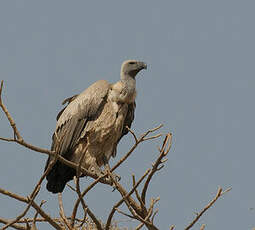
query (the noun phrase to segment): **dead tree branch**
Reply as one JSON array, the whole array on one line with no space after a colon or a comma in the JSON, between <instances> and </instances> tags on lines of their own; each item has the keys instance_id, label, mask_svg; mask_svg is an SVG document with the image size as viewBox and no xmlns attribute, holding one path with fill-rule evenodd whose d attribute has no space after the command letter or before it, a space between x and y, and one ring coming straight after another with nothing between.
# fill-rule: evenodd
<instances>
[{"instance_id":1,"label":"dead tree branch","mask_svg":"<svg viewBox=\"0 0 255 230\"><path fill-rule=\"evenodd\" d=\"M40 206L38 206L33 200L30 205L53 227L58 230L62 230L60 225L55 221L46 213L42 210ZM0 189L0 193L5 195L22 202L28 204L29 204L30 200L29 199L16 194L9 191L5 190L1 188Z\"/></svg>"},{"instance_id":2,"label":"dead tree branch","mask_svg":"<svg viewBox=\"0 0 255 230\"><path fill-rule=\"evenodd\" d=\"M27 230L27 228L20 224L15 223L11 225L13 226L10 226L18 230ZM0 218L0 223L7 224L9 223L9 220L4 218Z\"/></svg>"},{"instance_id":3,"label":"dead tree branch","mask_svg":"<svg viewBox=\"0 0 255 230\"><path fill-rule=\"evenodd\" d=\"M145 199L147 190L150 182L154 174L161 169L162 169L163 165L162 165L165 161L162 159L167 156L167 155L170 150L172 143L172 134L170 133L168 134L167 134L163 142L162 146L160 150L160 154L159 156L153 165L152 170L149 175L144 185L144 189L143 187L141 198L143 203L145 204ZM160 164L162 167L159 168Z\"/></svg>"},{"instance_id":4,"label":"dead tree branch","mask_svg":"<svg viewBox=\"0 0 255 230\"><path fill-rule=\"evenodd\" d=\"M124 196L122 196L122 199L114 205L108 217L106 225L106 230L108 230L110 226L113 216L116 210L116 208L118 208L125 200L126 199L132 195L132 194L135 190L140 184L148 174L150 171L151 170L147 170L144 174L133 187L129 193L128 193Z\"/></svg>"},{"instance_id":5,"label":"dead tree branch","mask_svg":"<svg viewBox=\"0 0 255 230\"><path fill-rule=\"evenodd\" d=\"M218 199L219 198L224 194L230 191L232 189L230 188L229 188L223 192L221 187L220 186L215 197L213 200L209 202L209 204L204 207L197 215L193 220L185 229L186 230L187 230L191 229L193 225L197 222L204 213L215 203Z\"/></svg>"}]
</instances>

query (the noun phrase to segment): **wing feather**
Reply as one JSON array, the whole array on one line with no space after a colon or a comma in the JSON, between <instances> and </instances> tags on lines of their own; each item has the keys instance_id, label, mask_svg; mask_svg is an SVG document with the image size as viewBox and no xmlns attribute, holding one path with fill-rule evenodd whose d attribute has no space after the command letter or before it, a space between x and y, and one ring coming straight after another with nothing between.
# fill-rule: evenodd
<instances>
[{"instance_id":1,"label":"wing feather","mask_svg":"<svg viewBox=\"0 0 255 230\"><path fill-rule=\"evenodd\" d=\"M65 99L62 103L62 105L66 105L64 104L69 103L67 105L71 103L78 95L73 95L75 96L72 96L68 98ZM66 108L68 106L65 106L58 114L56 118L57 122L59 118L63 112Z\"/></svg>"},{"instance_id":2,"label":"wing feather","mask_svg":"<svg viewBox=\"0 0 255 230\"><path fill-rule=\"evenodd\" d=\"M110 88L110 84L104 80L100 80L93 84L79 95L74 95L75 98L71 97L68 101L69 103L66 107L58 117L55 134L53 134L52 143L52 150L58 150L61 155L65 155L71 149L76 145L85 126L87 121L92 119L97 116L101 109L100 108L105 104L107 97L108 92Z\"/></svg>"}]
</instances>

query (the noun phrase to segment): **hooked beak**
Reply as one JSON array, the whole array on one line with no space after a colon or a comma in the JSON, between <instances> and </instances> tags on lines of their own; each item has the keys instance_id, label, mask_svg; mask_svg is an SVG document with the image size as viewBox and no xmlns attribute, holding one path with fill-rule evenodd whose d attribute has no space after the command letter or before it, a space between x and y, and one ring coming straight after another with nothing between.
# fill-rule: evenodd
<instances>
[{"instance_id":1,"label":"hooked beak","mask_svg":"<svg viewBox=\"0 0 255 230\"><path fill-rule=\"evenodd\" d=\"M147 69L147 64L143 62L141 62L141 69Z\"/></svg>"}]
</instances>

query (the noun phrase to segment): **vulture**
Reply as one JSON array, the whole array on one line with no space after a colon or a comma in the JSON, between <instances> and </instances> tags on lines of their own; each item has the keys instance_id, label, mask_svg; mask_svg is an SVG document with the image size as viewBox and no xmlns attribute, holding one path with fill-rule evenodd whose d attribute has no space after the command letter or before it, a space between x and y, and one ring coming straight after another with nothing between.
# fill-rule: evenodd
<instances>
[{"instance_id":1,"label":"vulture","mask_svg":"<svg viewBox=\"0 0 255 230\"><path fill-rule=\"evenodd\" d=\"M68 160L78 164L82 156L84 156L82 161L81 166L89 170L97 175L102 175L101 167L107 164L111 156L115 157L118 143L122 137L128 133L127 127L131 128L131 124L134 118L136 91L136 76L139 71L148 67L144 62L134 60L127 60L122 63L120 75L120 80L112 85L105 80L101 80L97 81L81 93L73 96L64 100L63 104L69 103L57 116L57 122L55 131L52 137L52 141L51 150L55 151L63 157ZM58 161L57 161L46 176L47 182L46 189L53 193L58 193L63 191L67 182L73 179L76 174L76 170ZM44 170L46 170L53 157L49 156Z\"/></svg>"}]
</instances>

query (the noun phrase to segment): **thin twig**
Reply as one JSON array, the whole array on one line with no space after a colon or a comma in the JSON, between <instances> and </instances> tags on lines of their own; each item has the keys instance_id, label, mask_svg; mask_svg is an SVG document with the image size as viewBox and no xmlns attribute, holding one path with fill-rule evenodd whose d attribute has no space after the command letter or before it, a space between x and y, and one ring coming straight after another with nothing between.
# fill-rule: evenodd
<instances>
[{"instance_id":1,"label":"thin twig","mask_svg":"<svg viewBox=\"0 0 255 230\"><path fill-rule=\"evenodd\" d=\"M135 193L137 198L140 203L141 207L143 211L146 211L146 208L141 198L141 197L138 192L136 188L135 190ZM136 183L135 179L135 175L133 173L132 177L133 181L133 187L134 187Z\"/></svg>"},{"instance_id":2,"label":"thin twig","mask_svg":"<svg viewBox=\"0 0 255 230\"><path fill-rule=\"evenodd\" d=\"M32 202L32 207L36 210L37 210L40 215L51 225L56 229L58 230L62 230L61 226L46 213L33 201ZM0 188L0 193L15 199L28 204L30 201L29 199L22 196L16 194L4 189Z\"/></svg>"},{"instance_id":3,"label":"thin twig","mask_svg":"<svg viewBox=\"0 0 255 230\"><path fill-rule=\"evenodd\" d=\"M64 210L62 197L62 193L58 193L59 210L59 212L60 216L65 224L69 230L72 230L72 227L69 222L65 214Z\"/></svg>"},{"instance_id":4,"label":"thin twig","mask_svg":"<svg viewBox=\"0 0 255 230\"><path fill-rule=\"evenodd\" d=\"M141 142L143 142L145 137L149 134L156 131L156 130L160 129L163 125L160 125L155 128L149 130L140 136L135 143L131 148L119 161L120 162L118 162L111 168L111 172L112 172L122 164L131 154Z\"/></svg>"},{"instance_id":5,"label":"thin twig","mask_svg":"<svg viewBox=\"0 0 255 230\"><path fill-rule=\"evenodd\" d=\"M143 141L151 140L154 139L158 138L162 136L162 134L158 134L156 135L144 138L143 137Z\"/></svg>"},{"instance_id":6,"label":"thin twig","mask_svg":"<svg viewBox=\"0 0 255 230\"><path fill-rule=\"evenodd\" d=\"M87 212L90 217L95 224L97 228L97 230L103 230L101 223L99 221L90 209L87 207Z\"/></svg>"},{"instance_id":7,"label":"thin twig","mask_svg":"<svg viewBox=\"0 0 255 230\"><path fill-rule=\"evenodd\" d=\"M81 203L81 198L83 198L91 189L105 177L108 175L106 174L104 175L103 175L99 177L93 182L81 193L81 197L78 197L78 198L75 203L72 214L72 217L70 218L74 219L76 215L79 205L80 201Z\"/></svg>"},{"instance_id":8,"label":"thin twig","mask_svg":"<svg viewBox=\"0 0 255 230\"><path fill-rule=\"evenodd\" d=\"M13 223L11 227L16 229L19 230L27 230L27 228L20 224L15 223L14 225ZM3 218L0 217L0 223L7 224L11 221L10 220Z\"/></svg>"},{"instance_id":9,"label":"thin twig","mask_svg":"<svg viewBox=\"0 0 255 230\"><path fill-rule=\"evenodd\" d=\"M27 222L27 218L25 218L26 224L26 226L27 230L30 230L31 228L31 227L28 221Z\"/></svg>"},{"instance_id":10,"label":"thin twig","mask_svg":"<svg viewBox=\"0 0 255 230\"><path fill-rule=\"evenodd\" d=\"M138 140L134 132L127 126L126 127L130 133L131 133L135 140L135 143L138 143Z\"/></svg>"},{"instance_id":11,"label":"thin twig","mask_svg":"<svg viewBox=\"0 0 255 230\"><path fill-rule=\"evenodd\" d=\"M55 155L54 158L55 159L51 162L50 163L47 169L41 177L36 185L34 189L30 195L27 199L29 200L28 204L24 211L19 215L12 221L5 225L1 230L5 230L6 229L10 226L18 221L23 217L25 216L32 204L35 198L39 192L40 190L41 184L48 173L51 169L55 163L57 159L58 155Z\"/></svg>"},{"instance_id":12,"label":"thin twig","mask_svg":"<svg viewBox=\"0 0 255 230\"><path fill-rule=\"evenodd\" d=\"M112 209L108 217L105 229L108 230L109 230L110 225L114 214L116 210L116 208L118 208L125 200L126 199L132 195L132 194L135 190L140 184L148 174L150 171L151 170L147 170L145 173L138 181L133 187L130 192L125 194L124 197L121 193L122 197L122 199L115 204Z\"/></svg>"},{"instance_id":13,"label":"thin twig","mask_svg":"<svg viewBox=\"0 0 255 230\"><path fill-rule=\"evenodd\" d=\"M76 189L72 186L70 184L66 184L68 188L69 187L73 192L76 192Z\"/></svg>"},{"instance_id":14,"label":"thin twig","mask_svg":"<svg viewBox=\"0 0 255 230\"><path fill-rule=\"evenodd\" d=\"M154 219L156 215L159 211L159 209L156 209L152 216L151 221L153 223L154 223Z\"/></svg>"},{"instance_id":15,"label":"thin twig","mask_svg":"<svg viewBox=\"0 0 255 230\"><path fill-rule=\"evenodd\" d=\"M148 214L146 218L144 219L147 220L148 219L153 215L151 222L153 225L153 220L155 216L157 213L157 211L155 211L154 215L153 213L154 205L161 199L159 197L155 199L152 198L151 201L150 206L148 210Z\"/></svg>"},{"instance_id":16,"label":"thin twig","mask_svg":"<svg viewBox=\"0 0 255 230\"><path fill-rule=\"evenodd\" d=\"M32 228L35 230L37 230L36 224L36 220L39 213L38 212L37 210L36 213L34 216L32 223ZM45 202L46 204L46 201L44 200L42 200L40 205L40 209ZM27 218L26 220L28 222L29 222Z\"/></svg>"},{"instance_id":17,"label":"thin twig","mask_svg":"<svg viewBox=\"0 0 255 230\"><path fill-rule=\"evenodd\" d=\"M116 211L121 214L132 219L136 219L136 218L124 212L117 208L116 207Z\"/></svg>"},{"instance_id":18,"label":"thin twig","mask_svg":"<svg viewBox=\"0 0 255 230\"><path fill-rule=\"evenodd\" d=\"M155 204L155 203L159 201L159 198L155 199L151 199L151 203L149 208L147 212L148 213L146 217L145 216L144 221L146 221L150 222L151 224L153 227L154 225L153 220L156 214L157 214L157 209L155 212L153 216L152 215L153 213L153 208ZM139 229L138 227L142 228L141 227L147 222L143 222L142 221L141 226L137 226L138 230ZM149 220L149 218L152 216L152 220L150 221ZM149 227L150 229L151 227L149 225ZM146 226L148 227L148 225Z\"/></svg>"},{"instance_id":19,"label":"thin twig","mask_svg":"<svg viewBox=\"0 0 255 230\"><path fill-rule=\"evenodd\" d=\"M200 230L204 230L205 228L205 224L202 224L200 228Z\"/></svg>"},{"instance_id":20,"label":"thin twig","mask_svg":"<svg viewBox=\"0 0 255 230\"><path fill-rule=\"evenodd\" d=\"M141 198L144 204L146 204L146 199L145 201L146 195L146 194L149 184L151 180L151 179L156 172L162 168L158 168L161 163L162 165L162 160L164 160L163 158L167 155L170 150L172 143L172 134L170 133L168 133L165 138L163 142L162 146L160 150L160 154L159 156L153 165L153 167L150 173L147 178L143 188Z\"/></svg>"},{"instance_id":21,"label":"thin twig","mask_svg":"<svg viewBox=\"0 0 255 230\"><path fill-rule=\"evenodd\" d=\"M13 220L11 221L1 228L1 230L5 230L6 229L13 224L14 224L23 217L25 216L32 204L32 203L39 191L39 187L37 185L36 187L32 193L27 199L29 200L28 204L24 211Z\"/></svg>"},{"instance_id":22,"label":"thin twig","mask_svg":"<svg viewBox=\"0 0 255 230\"><path fill-rule=\"evenodd\" d=\"M89 209L87 205L86 205L80 190L79 179L80 175L80 171L81 165L82 163L87 150L87 146L83 151L83 153L79 161L79 165L77 166L76 177L75 184L76 182L76 191L81 202L84 210L85 215L84 218L86 218L86 211L95 224L98 230L103 230L103 228L100 222L96 217L93 212ZM77 212L73 213L71 221L71 225L73 228L74 223L75 215L76 217L76 213Z\"/></svg>"},{"instance_id":23,"label":"thin twig","mask_svg":"<svg viewBox=\"0 0 255 230\"><path fill-rule=\"evenodd\" d=\"M85 149L84 148L83 153L79 160L79 163L76 170L76 177L75 181L76 187L76 193L77 193L79 198L81 201L84 211L85 215L84 218L86 217L87 207L87 205L86 205L84 200L81 194L80 187L79 178L80 180L80 173L81 165L85 156L86 152L88 148L88 144ZM71 221L71 225L73 228L74 224L76 215L76 211L75 213L73 213ZM77 212L77 209L76 210Z\"/></svg>"},{"instance_id":24,"label":"thin twig","mask_svg":"<svg viewBox=\"0 0 255 230\"><path fill-rule=\"evenodd\" d=\"M2 101L2 94L3 84L3 80L1 81L0 94L0 106L4 112L9 121L10 124L14 132L14 138L15 140L17 135L18 140L21 141L22 141L22 138L19 132L13 119L5 106Z\"/></svg>"},{"instance_id":25,"label":"thin twig","mask_svg":"<svg viewBox=\"0 0 255 230\"><path fill-rule=\"evenodd\" d=\"M220 186L215 197L212 201L210 201L208 205L207 205L202 209L200 213L198 213L196 217L194 219L185 229L185 230L189 230L200 218L213 204L217 201L219 197L220 197L225 193L231 190L231 188L227 189L227 190L222 192L222 188Z\"/></svg>"},{"instance_id":26,"label":"thin twig","mask_svg":"<svg viewBox=\"0 0 255 230\"><path fill-rule=\"evenodd\" d=\"M19 220L17 223L24 223L29 222L29 223L34 221L36 222L47 222L47 220L45 218L41 217L40 218L38 217L34 220L34 218L26 218L26 221L24 218ZM52 218L53 220L57 222L61 222L63 220L60 218ZM75 220L78 222L81 222L85 220L77 218L76 218ZM71 217L67 217L68 220L71 220Z\"/></svg>"},{"instance_id":27,"label":"thin twig","mask_svg":"<svg viewBox=\"0 0 255 230\"><path fill-rule=\"evenodd\" d=\"M144 223L140 223L135 229L136 230L140 230L144 225Z\"/></svg>"},{"instance_id":28,"label":"thin twig","mask_svg":"<svg viewBox=\"0 0 255 230\"><path fill-rule=\"evenodd\" d=\"M1 140L8 142L16 142L16 140L11 138L6 138L0 137L0 141Z\"/></svg>"}]
</instances>

